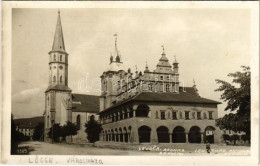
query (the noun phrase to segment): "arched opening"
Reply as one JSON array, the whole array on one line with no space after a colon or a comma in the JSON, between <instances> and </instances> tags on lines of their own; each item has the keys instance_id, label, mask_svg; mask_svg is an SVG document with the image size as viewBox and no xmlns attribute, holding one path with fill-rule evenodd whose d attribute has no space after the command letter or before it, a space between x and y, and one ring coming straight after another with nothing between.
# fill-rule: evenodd
<instances>
[{"instance_id":1,"label":"arched opening","mask_svg":"<svg viewBox=\"0 0 260 166\"><path fill-rule=\"evenodd\" d=\"M53 82L56 82L56 76L53 76Z\"/></svg>"},{"instance_id":2,"label":"arched opening","mask_svg":"<svg viewBox=\"0 0 260 166\"><path fill-rule=\"evenodd\" d=\"M139 105L136 110L136 117L148 117L149 109L150 108L146 105Z\"/></svg>"},{"instance_id":3,"label":"arched opening","mask_svg":"<svg viewBox=\"0 0 260 166\"><path fill-rule=\"evenodd\" d=\"M123 129L119 128L119 142L123 142L123 135L122 130Z\"/></svg>"},{"instance_id":4,"label":"arched opening","mask_svg":"<svg viewBox=\"0 0 260 166\"><path fill-rule=\"evenodd\" d=\"M128 142L128 135L126 127L124 127L123 131L124 129L124 138L125 142Z\"/></svg>"},{"instance_id":5,"label":"arched opening","mask_svg":"<svg viewBox=\"0 0 260 166\"><path fill-rule=\"evenodd\" d=\"M138 128L139 143L145 143L150 142L151 128L147 126L142 126Z\"/></svg>"},{"instance_id":6,"label":"arched opening","mask_svg":"<svg viewBox=\"0 0 260 166\"><path fill-rule=\"evenodd\" d=\"M60 76L60 81L62 84L62 76Z\"/></svg>"},{"instance_id":7,"label":"arched opening","mask_svg":"<svg viewBox=\"0 0 260 166\"><path fill-rule=\"evenodd\" d=\"M185 129L183 127L179 126L178 126L174 128L172 135L172 142L175 143L185 143L186 141Z\"/></svg>"},{"instance_id":8,"label":"arched opening","mask_svg":"<svg viewBox=\"0 0 260 166\"><path fill-rule=\"evenodd\" d=\"M80 130L80 126L81 124L80 119L80 115L77 115L77 119L76 123L79 130Z\"/></svg>"},{"instance_id":9,"label":"arched opening","mask_svg":"<svg viewBox=\"0 0 260 166\"><path fill-rule=\"evenodd\" d=\"M170 142L169 135L169 129L168 128L164 126L161 126L157 128L158 143L169 143Z\"/></svg>"},{"instance_id":10,"label":"arched opening","mask_svg":"<svg viewBox=\"0 0 260 166\"><path fill-rule=\"evenodd\" d=\"M105 141L108 141L108 138L107 131L105 131Z\"/></svg>"},{"instance_id":11,"label":"arched opening","mask_svg":"<svg viewBox=\"0 0 260 166\"><path fill-rule=\"evenodd\" d=\"M192 126L194 127L191 127L188 135L188 139L190 143L201 143L201 137L200 128L196 126Z\"/></svg>"},{"instance_id":12,"label":"arched opening","mask_svg":"<svg viewBox=\"0 0 260 166\"><path fill-rule=\"evenodd\" d=\"M112 128L111 133L111 141L114 141L114 132Z\"/></svg>"},{"instance_id":13,"label":"arched opening","mask_svg":"<svg viewBox=\"0 0 260 166\"><path fill-rule=\"evenodd\" d=\"M215 128L211 126L207 126L205 129L204 134L204 142L208 142L212 144L214 143L214 134Z\"/></svg>"}]
</instances>

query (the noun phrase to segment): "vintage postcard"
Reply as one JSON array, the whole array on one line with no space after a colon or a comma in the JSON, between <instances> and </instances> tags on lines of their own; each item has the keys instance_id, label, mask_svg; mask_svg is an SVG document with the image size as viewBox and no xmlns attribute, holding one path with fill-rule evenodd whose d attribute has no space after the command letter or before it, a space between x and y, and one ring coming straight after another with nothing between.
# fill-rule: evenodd
<instances>
[{"instance_id":1,"label":"vintage postcard","mask_svg":"<svg viewBox=\"0 0 260 166\"><path fill-rule=\"evenodd\" d=\"M241 2L237 1L227 2L150 2L146 1L138 2L50 2L7 2L2 2L3 7L2 24L2 103L1 162L9 164L41 164L106 165L110 164L139 165L257 165L259 151L259 2L253 1Z\"/></svg>"}]
</instances>

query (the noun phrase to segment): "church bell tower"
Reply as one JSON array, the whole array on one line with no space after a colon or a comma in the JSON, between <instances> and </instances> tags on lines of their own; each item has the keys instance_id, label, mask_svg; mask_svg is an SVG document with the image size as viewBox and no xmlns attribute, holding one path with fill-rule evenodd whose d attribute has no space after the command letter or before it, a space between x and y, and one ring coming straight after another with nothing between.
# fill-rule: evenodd
<instances>
[{"instance_id":1,"label":"church bell tower","mask_svg":"<svg viewBox=\"0 0 260 166\"><path fill-rule=\"evenodd\" d=\"M61 22L60 11L58 11L58 14L54 39L52 48L49 54L49 84L47 89L45 92L45 111L44 115L45 129L45 133L44 137L45 141L51 140L48 137L48 132L50 128L51 128L53 124L57 124L64 125L67 121L71 121L72 115L71 108L72 110L72 105L71 90L68 86L68 54L65 49L64 39L63 34Z\"/></svg>"}]
</instances>

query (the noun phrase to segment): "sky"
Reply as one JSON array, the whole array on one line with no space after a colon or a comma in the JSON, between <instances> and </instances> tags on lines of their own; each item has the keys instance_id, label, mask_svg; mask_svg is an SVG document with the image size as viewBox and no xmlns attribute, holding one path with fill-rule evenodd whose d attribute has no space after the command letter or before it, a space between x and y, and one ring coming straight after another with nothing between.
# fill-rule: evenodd
<instances>
[{"instance_id":1,"label":"sky","mask_svg":"<svg viewBox=\"0 0 260 166\"><path fill-rule=\"evenodd\" d=\"M114 34L118 33L118 48L121 54L125 67L135 71L135 64L138 71L144 71L147 62L150 70L154 70L161 56L162 50L162 45L164 45L166 55L172 65L175 55L179 64L180 81L182 86L193 86L193 79L194 79L200 96L222 102L222 104L218 105L219 117L230 112L224 111L226 103L220 99L221 92L214 92L220 86L215 82L215 78L232 82L231 78L227 77L228 73L235 72L241 70L241 65L250 66L250 11L246 9L117 9L107 8L91 9L83 8L81 9L60 9L61 15L61 19L66 50L69 55L69 86L73 91L73 93L100 95L100 93L92 90L100 85L100 77L107 68L109 63L110 53L114 51ZM44 107L44 92L48 86L48 53L52 47L57 18L58 9L23 9L15 8L12 13L12 112L15 118L21 118L39 116L43 115Z\"/></svg>"}]
</instances>

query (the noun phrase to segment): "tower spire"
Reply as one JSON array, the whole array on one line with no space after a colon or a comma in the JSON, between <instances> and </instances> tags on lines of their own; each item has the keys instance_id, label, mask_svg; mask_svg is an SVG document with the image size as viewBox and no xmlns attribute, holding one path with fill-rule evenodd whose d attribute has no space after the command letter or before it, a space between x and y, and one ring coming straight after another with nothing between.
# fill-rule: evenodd
<instances>
[{"instance_id":1,"label":"tower spire","mask_svg":"<svg viewBox=\"0 0 260 166\"><path fill-rule=\"evenodd\" d=\"M65 52L65 47L62 28L61 22L60 11L59 9L58 12L56 27L55 33L52 49L52 51L60 51Z\"/></svg>"}]
</instances>

